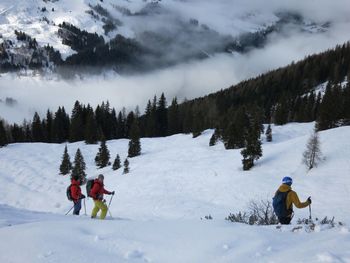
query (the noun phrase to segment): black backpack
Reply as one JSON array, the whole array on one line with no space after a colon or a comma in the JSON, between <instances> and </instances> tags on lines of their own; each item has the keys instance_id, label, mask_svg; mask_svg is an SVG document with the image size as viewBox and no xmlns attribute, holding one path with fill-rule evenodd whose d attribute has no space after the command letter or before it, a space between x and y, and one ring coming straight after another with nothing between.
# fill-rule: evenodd
<instances>
[{"instance_id":1,"label":"black backpack","mask_svg":"<svg viewBox=\"0 0 350 263\"><path fill-rule=\"evenodd\" d=\"M86 192L88 197L92 197L90 194L91 190L93 187L94 183L94 179L91 179L87 181L86 186Z\"/></svg>"},{"instance_id":2,"label":"black backpack","mask_svg":"<svg viewBox=\"0 0 350 263\"><path fill-rule=\"evenodd\" d=\"M286 200L287 196L290 191L290 190L286 192L282 192L278 191L277 192L273 198L273 202L272 203L274 211L275 215L280 218L289 216L291 213L292 212L291 209L287 209L286 204Z\"/></svg>"},{"instance_id":3,"label":"black backpack","mask_svg":"<svg viewBox=\"0 0 350 263\"><path fill-rule=\"evenodd\" d=\"M67 198L69 201L73 201L73 199L71 193L71 186L73 185L69 185L67 188L66 192Z\"/></svg>"}]
</instances>

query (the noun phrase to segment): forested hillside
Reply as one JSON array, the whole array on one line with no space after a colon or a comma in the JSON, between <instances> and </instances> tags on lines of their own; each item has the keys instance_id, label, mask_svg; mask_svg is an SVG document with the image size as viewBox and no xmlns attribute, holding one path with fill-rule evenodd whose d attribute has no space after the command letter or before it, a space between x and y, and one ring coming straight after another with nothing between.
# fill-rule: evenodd
<instances>
[{"instance_id":1,"label":"forested hillside","mask_svg":"<svg viewBox=\"0 0 350 263\"><path fill-rule=\"evenodd\" d=\"M128 138L132 124L137 119L141 137L155 137L181 133L193 133L194 137L207 128L216 128L215 139L223 139L227 148L242 148L246 131L254 127L262 132L261 123L272 123L280 125L290 122L308 122L317 120L319 130L327 129L348 124L350 119L350 86L348 80L350 76L350 42L320 54L309 56L303 60L283 68L277 69L252 79L247 80L222 91L197 99L180 103L175 98L168 104L164 94L149 100L145 112L141 115L139 109L127 113L125 109L118 112L105 101L94 109L89 105L84 105L77 101L71 115L65 112L64 106L60 108L55 112L48 110L45 119L36 114L31 121L27 121L23 124L6 125L5 121L0 122L1 145L13 142L57 142L85 140L92 143L100 140L102 136L106 139Z\"/></svg>"}]
</instances>

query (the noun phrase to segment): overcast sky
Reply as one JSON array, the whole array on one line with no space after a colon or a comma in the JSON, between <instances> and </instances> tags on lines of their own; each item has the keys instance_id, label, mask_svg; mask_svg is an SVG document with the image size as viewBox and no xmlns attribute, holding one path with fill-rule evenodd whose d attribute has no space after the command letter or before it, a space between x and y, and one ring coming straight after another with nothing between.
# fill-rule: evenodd
<instances>
[{"instance_id":1,"label":"overcast sky","mask_svg":"<svg viewBox=\"0 0 350 263\"><path fill-rule=\"evenodd\" d=\"M112 74L96 77L86 77L82 80L69 81L37 77L10 75L5 74L0 77L0 99L4 100L7 96L16 99L18 103L17 107L9 107L0 102L0 116L11 122L21 122L24 118L31 119L35 111L44 114L48 108L54 111L63 104L70 113L75 100L95 106L108 99L112 106L119 110L124 106L128 109L133 109L139 104L142 113L148 100L155 95L159 96L163 91L169 100L176 95L180 101L186 98L190 99L226 88L242 80L301 59L307 55L320 52L350 40L350 1L341 0L331 1L321 0L287 1L270 0L266 1L255 0L247 1L238 0L232 1L227 0L217 1L191 0L183 1L164 1L168 8L176 9L179 14L194 17L216 30L229 33L234 14L243 9L254 12L258 11L257 22L260 18L279 10L291 10L298 11L311 20L319 23L330 22L330 26L327 31L312 34L295 30L291 30L278 35L271 35L266 46L262 49L257 49L243 55L235 54L226 54L216 55L205 60L182 64L166 69L136 76L120 76ZM241 6L236 9L232 6ZM246 10L244 14L250 14Z\"/></svg>"}]
</instances>

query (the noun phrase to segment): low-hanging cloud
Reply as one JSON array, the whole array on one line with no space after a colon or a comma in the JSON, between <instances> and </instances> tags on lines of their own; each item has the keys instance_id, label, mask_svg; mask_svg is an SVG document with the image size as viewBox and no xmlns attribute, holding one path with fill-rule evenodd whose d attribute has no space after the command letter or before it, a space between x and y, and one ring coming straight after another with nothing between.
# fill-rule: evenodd
<instances>
[{"instance_id":1,"label":"low-hanging cloud","mask_svg":"<svg viewBox=\"0 0 350 263\"><path fill-rule=\"evenodd\" d=\"M259 11L260 15L270 12L271 14L278 11L291 10L302 14L305 18L318 23L329 22L329 26L326 31L312 33L292 28L269 36L264 48L254 49L247 53L221 54L214 55L204 60L195 60L167 68L133 76L123 76L108 72L103 75L93 77L89 76L69 81L60 79L56 75L50 78L37 76L20 76L8 74L0 76L0 99L11 97L18 101L17 105L10 107L0 102L0 116L10 122L22 122L23 118L30 119L37 110L43 117L49 107L53 112L60 106L65 106L66 110L70 113L75 100L94 106L108 100L112 106L119 110L125 107L130 111L138 105L142 112L148 99L152 99L154 95L160 96L163 91L169 100L176 96L180 101L197 97L226 88L243 80L301 59L308 55L323 51L350 40L350 9L348 1L343 0L331 1L321 0L317 1L307 0L302 3L297 2L271 0L262 2L254 0L247 3L240 0L232 1L204 1L196 0L182 1L170 1L166 8L175 8L179 15L188 16L190 11L193 17L206 24L218 32L226 30L233 15L240 15L239 11L246 10ZM234 5L241 7L233 11L228 8ZM222 14L225 19L214 20Z\"/></svg>"}]
</instances>

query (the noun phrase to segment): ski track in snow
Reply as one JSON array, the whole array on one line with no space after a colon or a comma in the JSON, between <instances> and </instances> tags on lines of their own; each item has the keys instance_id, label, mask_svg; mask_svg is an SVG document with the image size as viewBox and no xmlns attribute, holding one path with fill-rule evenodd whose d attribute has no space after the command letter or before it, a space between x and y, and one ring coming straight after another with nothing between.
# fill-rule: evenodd
<instances>
[{"instance_id":1,"label":"ski track in snow","mask_svg":"<svg viewBox=\"0 0 350 263\"><path fill-rule=\"evenodd\" d=\"M213 147L207 146L213 130L208 130L194 140L191 135L176 135L164 138L142 138L142 156L130 159L130 174L122 175L122 169L112 172L111 167L96 169L93 161L100 145L86 145L82 142L67 144L71 160L79 146L85 159L88 177L93 177L100 173L105 174L105 189L117 191L111 206L112 221L109 215L105 221L91 220L89 216L93 205L91 199L86 199L87 215L84 215L84 205L80 217L63 216L73 205L66 199L65 193L70 178L57 174L65 144L46 144L42 143L12 144L0 149L0 261L5 262L113 262L350 262L349 204L350 200L350 164L348 160L350 149L349 135L350 126L320 132L321 148L325 159L317 168L308 172L301 164L301 157L315 123L293 124L273 127L273 143L263 142L263 156L249 172L242 172L240 150L225 150L221 143ZM303 229L293 232L297 218L309 218L309 209L295 209L294 224L277 229L273 226L252 226L231 223L223 219L229 214L246 210L249 200L271 199L282 177L287 175L293 176L294 181L293 188L303 202L310 194L313 200L312 207L312 218L335 217L336 222L341 221L345 225L332 228L317 226L314 232L309 233ZM107 141L112 161L118 152L122 161L126 158L128 140ZM210 214L214 220L203 219Z\"/></svg>"}]
</instances>

